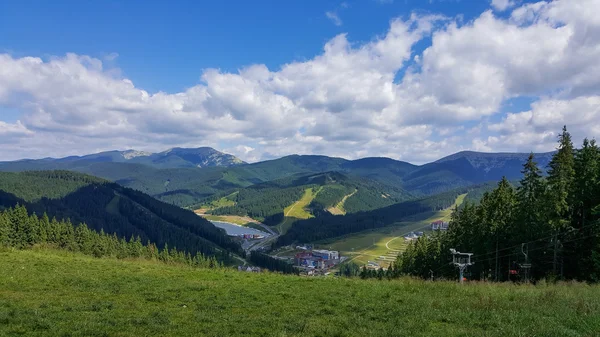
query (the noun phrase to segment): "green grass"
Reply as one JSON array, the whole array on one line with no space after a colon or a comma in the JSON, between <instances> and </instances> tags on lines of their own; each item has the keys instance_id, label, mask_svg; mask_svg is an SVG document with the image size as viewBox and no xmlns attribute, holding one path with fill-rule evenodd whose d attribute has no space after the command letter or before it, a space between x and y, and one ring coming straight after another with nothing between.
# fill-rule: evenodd
<instances>
[{"instance_id":1,"label":"green grass","mask_svg":"<svg viewBox=\"0 0 600 337\"><path fill-rule=\"evenodd\" d=\"M233 206L236 204L235 201L231 200L235 195L239 193L239 191L237 191L230 194L219 199L213 201L207 205L206 206L211 209L216 208L222 207Z\"/></svg>"},{"instance_id":2,"label":"green grass","mask_svg":"<svg viewBox=\"0 0 600 337\"><path fill-rule=\"evenodd\" d=\"M316 243L318 247L326 248L340 251L343 256L348 256L354 262L360 264L365 264L369 261L377 261L382 267L387 267L393 258L400 252L404 250L407 244L403 238L407 234L414 231L423 231L429 228L431 222L438 220L443 220L448 221L455 206L460 205L464 200L467 194L463 194L458 196L454 204L450 208L435 212L426 212L407 218L406 221L400 222L390 226L381 228L374 230L361 232ZM387 256L382 261L378 258L382 256Z\"/></svg>"},{"instance_id":3,"label":"green grass","mask_svg":"<svg viewBox=\"0 0 600 337\"><path fill-rule=\"evenodd\" d=\"M246 226L250 224L250 222L247 217L233 216L225 216L207 215L203 215L204 218L211 221L218 221L231 223L243 226Z\"/></svg>"},{"instance_id":4,"label":"green grass","mask_svg":"<svg viewBox=\"0 0 600 337\"><path fill-rule=\"evenodd\" d=\"M308 209L309 205L322 188L323 187L319 187L319 189L315 191L311 188L307 188L301 199L289 206L284 209L284 219L281 223L276 226L277 231L281 234L285 234L291 227L294 221L301 219L307 219L313 217L313 216Z\"/></svg>"},{"instance_id":5,"label":"green grass","mask_svg":"<svg viewBox=\"0 0 600 337\"><path fill-rule=\"evenodd\" d=\"M312 201L320 189L314 192L312 188L307 188L303 196L295 203L289 206L284 209L284 214L286 217L290 217L298 219L306 219L312 217L312 215L307 209L308 206Z\"/></svg>"},{"instance_id":6,"label":"green grass","mask_svg":"<svg viewBox=\"0 0 600 337\"><path fill-rule=\"evenodd\" d=\"M600 287L577 284L523 286L477 283L461 285L451 282L426 282L408 279L389 281L325 278L311 278L270 274L253 274L227 270L201 270L149 262L98 259L57 251L1 251L0 259L0 336L549 336L596 336L600 328Z\"/></svg>"},{"instance_id":7,"label":"green grass","mask_svg":"<svg viewBox=\"0 0 600 337\"><path fill-rule=\"evenodd\" d=\"M328 210L331 214L338 215L345 215L346 213L345 209L344 208L344 204L347 199L355 194L358 190L356 188L353 192L343 197L342 200L333 207L329 208Z\"/></svg>"}]
</instances>

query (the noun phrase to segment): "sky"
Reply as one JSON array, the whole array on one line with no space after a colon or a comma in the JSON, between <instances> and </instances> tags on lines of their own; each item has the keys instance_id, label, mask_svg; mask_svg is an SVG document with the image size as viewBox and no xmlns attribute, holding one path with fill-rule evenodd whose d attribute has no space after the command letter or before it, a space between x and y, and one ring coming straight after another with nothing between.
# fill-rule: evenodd
<instances>
[{"instance_id":1,"label":"sky","mask_svg":"<svg viewBox=\"0 0 600 337\"><path fill-rule=\"evenodd\" d=\"M557 136L566 124L576 144L600 134L600 20L600 0L562 0L546 1L504 0L427 0L151 1L41 1L0 1L0 160L55 157L131 149L156 152L175 147L210 146L252 163L292 154L320 154L350 159L381 156L422 164L462 150L493 152L539 152L555 150Z\"/></svg>"}]
</instances>

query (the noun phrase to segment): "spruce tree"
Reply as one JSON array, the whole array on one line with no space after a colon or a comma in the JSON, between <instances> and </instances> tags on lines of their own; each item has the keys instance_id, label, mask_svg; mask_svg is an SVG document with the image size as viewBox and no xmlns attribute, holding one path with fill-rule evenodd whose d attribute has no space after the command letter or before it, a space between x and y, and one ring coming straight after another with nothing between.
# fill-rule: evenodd
<instances>
[{"instance_id":1,"label":"spruce tree","mask_svg":"<svg viewBox=\"0 0 600 337\"><path fill-rule=\"evenodd\" d=\"M570 232L571 218L573 209L572 204L572 190L575 176L574 161L574 150L571 137L565 126L558 138L558 147L549 164L548 178L547 179L548 185L546 198L548 202L547 207L547 213L549 217L549 222L551 227L554 231L554 236L551 243L553 252L552 265L552 273L558 276L560 260L564 257L561 251L562 246L561 239L564 241L565 235L563 234Z\"/></svg>"},{"instance_id":2,"label":"spruce tree","mask_svg":"<svg viewBox=\"0 0 600 337\"><path fill-rule=\"evenodd\" d=\"M523 177L517 190L516 229L514 233L515 239L514 243L528 243L527 249L533 251L528 255L529 260L536 268L532 270L539 277L543 276L544 265L551 258L544 247L548 245L548 241L539 241L540 236L551 234L551 230L546 212L546 184L541 171L534 160L534 156L532 152L523 167L522 173Z\"/></svg>"},{"instance_id":3,"label":"spruce tree","mask_svg":"<svg viewBox=\"0 0 600 337\"><path fill-rule=\"evenodd\" d=\"M549 164L548 177L548 191L547 195L548 203L548 210L552 226L557 229L562 228L568 225L572 208L569 203L575 175L574 162L574 150L570 134L564 125L562 132L559 136L557 152L553 156Z\"/></svg>"},{"instance_id":4,"label":"spruce tree","mask_svg":"<svg viewBox=\"0 0 600 337\"><path fill-rule=\"evenodd\" d=\"M517 222L520 230L518 231L522 240L529 241L535 238L540 233L547 232L544 208L545 186L541 171L534 160L534 154L530 153L527 162L524 164L522 172L523 176L517 189Z\"/></svg>"},{"instance_id":5,"label":"spruce tree","mask_svg":"<svg viewBox=\"0 0 600 337\"><path fill-rule=\"evenodd\" d=\"M0 247L6 247L11 245L10 239L11 235L12 226L9 222L9 220L7 212L3 212L1 213L0 214Z\"/></svg>"},{"instance_id":6,"label":"spruce tree","mask_svg":"<svg viewBox=\"0 0 600 337\"><path fill-rule=\"evenodd\" d=\"M594 252L597 246L600 230L594 224L597 220L599 214L594 214L594 208L600 204L600 196L598 193L598 185L600 182L600 152L594 140L584 139L582 148L576 151L574 163L575 177L571 194L571 202L573 209L571 224L574 230L571 240L565 246L565 254L568 254L567 258L567 270L568 276L575 277L582 279L589 279L593 273L593 268L595 264L594 257ZM576 267L575 271L572 267Z\"/></svg>"},{"instance_id":7,"label":"spruce tree","mask_svg":"<svg viewBox=\"0 0 600 337\"><path fill-rule=\"evenodd\" d=\"M39 221L39 227L40 225L39 232L40 236L39 238L41 243L45 243L48 242L48 233L50 226L50 221L48 215L44 212L42 216Z\"/></svg>"}]
</instances>

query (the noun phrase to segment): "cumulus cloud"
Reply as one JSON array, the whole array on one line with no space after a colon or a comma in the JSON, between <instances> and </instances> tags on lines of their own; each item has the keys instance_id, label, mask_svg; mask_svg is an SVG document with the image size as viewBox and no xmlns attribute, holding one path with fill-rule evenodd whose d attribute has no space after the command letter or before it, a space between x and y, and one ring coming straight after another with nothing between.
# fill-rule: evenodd
<instances>
[{"instance_id":1,"label":"cumulus cloud","mask_svg":"<svg viewBox=\"0 0 600 337\"><path fill-rule=\"evenodd\" d=\"M515 2L511 0L492 0L491 3L492 7L499 11L504 11L514 6L515 4Z\"/></svg>"},{"instance_id":2,"label":"cumulus cloud","mask_svg":"<svg viewBox=\"0 0 600 337\"><path fill-rule=\"evenodd\" d=\"M520 5L502 19L489 10L469 22L437 15L416 15L392 20L386 33L361 44L352 43L344 33L326 42L321 53L306 61L290 62L275 70L261 64L249 65L234 73L207 68L201 75L202 83L178 93L146 92L99 59L73 54L52 58L0 56L0 105L21 112L17 123L0 122L1 159L71 155L103 150L132 148L154 151L174 146L211 146L228 151L250 162L294 153L309 154L314 153L353 158L368 156L386 156L416 162L425 162L462 149L515 151L552 150L556 134L565 123L586 137L598 134L600 122L598 94L600 86L600 19L593 14L600 6L599 0L557 1ZM530 109L497 117L506 100L523 96L536 97ZM430 46L417 55L414 45L431 36ZM464 123L477 126L466 130Z\"/></svg>"}]
</instances>

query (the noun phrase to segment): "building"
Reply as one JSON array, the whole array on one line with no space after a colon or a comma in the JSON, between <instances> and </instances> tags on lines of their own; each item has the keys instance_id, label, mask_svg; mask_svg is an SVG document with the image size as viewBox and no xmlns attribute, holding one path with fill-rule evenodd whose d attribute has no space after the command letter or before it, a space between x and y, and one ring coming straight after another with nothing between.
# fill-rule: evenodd
<instances>
[{"instance_id":1,"label":"building","mask_svg":"<svg viewBox=\"0 0 600 337\"><path fill-rule=\"evenodd\" d=\"M253 272L257 273L261 272L261 268L259 267L243 266L241 265L237 267L238 271L247 272Z\"/></svg>"},{"instance_id":2,"label":"building","mask_svg":"<svg viewBox=\"0 0 600 337\"><path fill-rule=\"evenodd\" d=\"M410 241L415 240L419 237L413 232L409 233L408 235L404 236L404 238L406 241Z\"/></svg>"},{"instance_id":3,"label":"building","mask_svg":"<svg viewBox=\"0 0 600 337\"><path fill-rule=\"evenodd\" d=\"M314 250L312 251L304 251L296 254L294 259L295 265L309 269L323 269L330 268L334 266L340 262L339 252L335 251L323 250Z\"/></svg>"},{"instance_id":4,"label":"building","mask_svg":"<svg viewBox=\"0 0 600 337\"><path fill-rule=\"evenodd\" d=\"M448 222L445 222L441 220L438 220L431 223L431 229L434 230L444 230L442 231L448 230Z\"/></svg>"},{"instance_id":5,"label":"building","mask_svg":"<svg viewBox=\"0 0 600 337\"><path fill-rule=\"evenodd\" d=\"M313 250L312 253L313 256L320 258L324 260L335 260L339 259L339 255L338 251L320 250Z\"/></svg>"}]
</instances>

